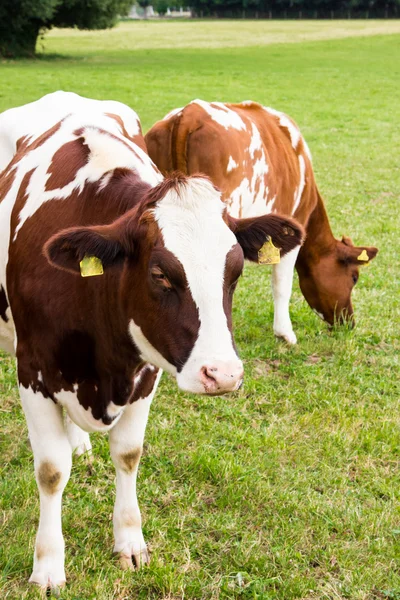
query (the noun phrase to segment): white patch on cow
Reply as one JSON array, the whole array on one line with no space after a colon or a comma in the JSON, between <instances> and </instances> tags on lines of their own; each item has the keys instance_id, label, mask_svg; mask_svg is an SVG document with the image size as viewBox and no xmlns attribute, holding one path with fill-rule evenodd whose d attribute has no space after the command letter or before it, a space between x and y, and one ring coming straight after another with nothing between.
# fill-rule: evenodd
<instances>
[{"instance_id":1,"label":"white patch on cow","mask_svg":"<svg viewBox=\"0 0 400 600\"><path fill-rule=\"evenodd\" d=\"M50 585L54 587L65 584L64 557L64 543L61 522L61 510L62 494L69 477L72 463L71 448L65 429L61 407L55 404L50 398L46 398L39 392L35 392L30 388L19 385L20 396L28 427L30 440L34 456L35 471L40 497L40 520L36 539L33 572L30 581L46 587ZM58 475L57 482L53 488L50 481L46 481L46 472L50 477L53 472Z\"/></svg>"},{"instance_id":2,"label":"white patch on cow","mask_svg":"<svg viewBox=\"0 0 400 600\"><path fill-rule=\"evenodd\" d=\"M19 215L19 221L15 231L13 242L17 237L18 233L28 218L29 220L44 203L51 200L62 200L70 197L75 189L81 193L87 183L100 181L105 174L116 168L126 168L136 170L139 174L142 180L154 186L162 180L162 176L156 169L148 156L135 144L126 138L120 136L116 138L115 130L111 137L107 131L99 129L96 124L85 126L82 133L78 136L74 132L82 126L81 115L71 115L64 120L60 129L56 132L44 143L36 149L28 153L22 158L17 167L17 176L12 189L15 196L24 175L32 169L34 169L26 191L27 199ZM74 180L61 188L46 191L45 187L50 175L49 171L53 157L57 150L66 143L79 138L88 146L90 152L87 163L77 171ZM119 126L114 119L107 120Z\"/></svg>"},{"instance_id":3,"label":"white patch on cow","mask_svg":"<svg viewBox=\"0 0 400 600\"><path fill-rule=\"evenodd\" d=\"M255 124L253 122L252 125L250 144L247 150L250 158L246 161L248 172L251 168L250 180L248 177L244 177L237 188L232 191L228 201L229 211L232 216L242 218L240 217L260 216L271 212L274 201L268 200L269 189L266 183L269 169L264 147L260 133Z\"/></svg>"},{"instance_id":4,"label":"white patch on cow","mask_svg":"<svg viewBox=\"0 0 400 600\"><path fill-rule=\"evenodd\" d=\"M171 110L162 120L164 121L168 120L174 116L176 116L180 115L183 110L183 107L182 107Z\"/></svg>"},{"instance_id":5,"label":"white patch on cow","mask_svg":"<svg viewBox=\"0 0 400 600\"><path fill-rule=\"evenodd\" d=\"M65 409L70 419L84 431L89 433L98 431L101 432L109 431L116 424L123 413L124 406L111 424L107 425L100 420L94 418L90 407L86 410L79 402L78 397L78 385L74 384L74 392L62 390L54 394L56 399Z\"/></svg>"},{"instance_id":6,"label":"white patch on cow","mask_svg":"<svg viewBox=\"0 0 400 600\"><path fill-rule=\"evenodd\" d=\"M298 145L301 138L301 134L299 130L291 120L288 116L281 112L269 107L263 107L265 111L274 116L279 118L279 125L286 128L289 132L291 140L292 148L296 149Z\"/></svg>"},{"instance_id":7,"label":"white patch on cow","mask_svg":"<svg viewBox=\"0 0 400 600\"><path fill-rule=\"evenodd\" d=\"M240 102L240 105L245 106L261 106L258 103L251 100L248 100Z\"/></svg>"},{"instance_id":8,"label":"white patch on cow","mask_svg":"<svg viewBox=\"0 0 400 600\"><path fill-rule=\"evenodd\" d=\"M255 125L254 123L251 124L252 128L252 131L250 143L249 150L248 149L251 158L254 159L255 153L256 151L260 151L263 152L263 145L260 133L258 129Z\"/></svg>"},{"instance_id":9,"label":"white patch on cow","mask_svg":"<svg viewBox=\"0 0 400 600\"><path fill-rule=\"evenodd\" d=\"M137 499L136 485L139 460L129 473L124 462L124 456L139 454L142 448L150 406L158 385L162 372L160 370L150 394L146 397L136 401L127 407L116 427L112 429L109 436L110 446L110 451L116 470L117 479L116 484L116 497L113 516L114 532L114 552L120 553L121 559L125 566L130 566L132 556L139 561L146 558L146 546L143 536L141 525L141 517ZM138 378L140 378L150 366L146 366L140 372Z\"/></svg>"},{"instance_id":10,"label":"white patch on cow","mask_svg":"<svg viewBox=\"0 0 400 600\"><path fill-rule=\"evenodd\" d=\"M243 215L243 207L247 208L247 207L251 205L253 199L253 195L251 190L249 178L244 177L238 186L232 191L228 200L229 213L236 218L241 218Z\"/></svg>"},{"instance_id":11,"label":"white patch on cow","mask_svg":"<svg viewBox=\"0 0 400 600\"><path fill-rule=\"evenodd\" d=\"M289 311L289 304L291 295L294 269L300 247L298 246L283 257L279 264L273 265L272 272L272 281L274 304L274 333L277 337L281 337L285 339L288 344L296 344L297 339L292 327Z\"/></svg>"},{"instance_id":12,"label":"white patch on cow","mask_svg":"<svg viewBox=\"0 0 400 600\"><path fill-rule=\"evenodd\" d=\"M176 367L169 363L152 345L144 335L141 328L131 318L129 325L129 333L140 354L141 359L154 365L164 370L173 375L176 375Z\"/></svg>"},{"instance_id":13,"label":"white patch on cow","mask_svg":"<svg viewBox=\"0 0 400 600\"><path fill-rule=\"evenodd\" d=\"M107 406L107 413L109 417L114 418L119 415L119 414L124 408L124 406L118 405L111 401Z\"/></svg>"},{"instance_id":14,"label":"white patch on cow","mask_svg":"<svg viewBox=\"0 0 400 600\"><path fill-rule=\"evenodd\" d=\"M292 211L292 215L294 215L300 203L304 189L305 185L305 163L303 155L299 155L298 160L299 160L300 178L299 185L295 192L294 197L294 203Z\"/></svg>"},{"instance_id":15,"label":"white patch on cow","mask_svg":"<svg viewBox=\"0 0 400 600\"><path fill-rule=\"evenodd\" d=\"M246 130L245 124L238 113L229 108L224 104L220 102L214 102L211 104L202 100L196 99L190 103L192 104L196 104L202 108L216 122L226 129L233 128L239 131Z\"/></svg>"},{"instance_id":16,"label":"white patch on cow","mask_svg":"<svg viewBox=\"0 0 400 600\"><path fill-rule=\"evenodd\" d=\"M184 269L190 291L199 313L200 326L197 340L188 359L181 372L177 374L178 385L183 389L196 393L204 393L204 387L199 378L200 368L215 361L227 362L234 361L241 364L233 347L232 340L223 306L223 286L225 266L227 254L237 242L235 236L222 219L224 207L220 194L209 181L194 177L177 192L171 189L163 199L158 202L154 210L154 215L163 236L165 246L180 262Z\"/></svg>"},{"instance_id":17,"label":"white patch on cow","mask_svg":"<svg viewBox=\"0 0 400 600\"><path fill-rule=\"evenodd\" d=\"M229 173L234 170L234 169L238 167L238 163L236 163L232 156L230 156L227 167L226 172Z\"/></svg>"}]
</instances>

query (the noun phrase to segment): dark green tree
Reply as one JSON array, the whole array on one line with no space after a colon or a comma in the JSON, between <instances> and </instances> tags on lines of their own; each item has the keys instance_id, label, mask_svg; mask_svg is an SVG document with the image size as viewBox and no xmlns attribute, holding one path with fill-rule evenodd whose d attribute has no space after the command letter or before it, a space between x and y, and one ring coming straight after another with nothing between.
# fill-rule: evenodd
<instances>
[{"instance_id":1,"label":"dark green tree","mask_svg":"<svg viewBox=\"0 0 400 600\"><path fill-rule=\"evenodd\" d=\"M0 55L7 57L34 55L37 39L40 33L53 26L68 27L76 27L80 29L102 29L114 26L119 15L126 15L132 4L132 0L0 0Z\"/></svg>"},{"instance_id":2,"label":"dark green tree","mask_svg":"<svg viewBox=\"0 0 400 600\"><path fill-rule=\"evenodd\" d=\"M158 12L160 16L164 16L167 12L168 8L173 4L168 0L155 0L153 4L154 9Z\"/></svg>"}]
</instances>

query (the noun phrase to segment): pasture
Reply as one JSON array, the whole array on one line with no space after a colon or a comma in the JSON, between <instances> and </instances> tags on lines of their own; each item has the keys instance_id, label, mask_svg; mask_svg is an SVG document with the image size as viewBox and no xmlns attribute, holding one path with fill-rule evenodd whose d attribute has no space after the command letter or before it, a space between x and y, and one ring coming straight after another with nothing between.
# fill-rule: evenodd
<instances>
[{"instance_id":1,"label":"pasture","mask_svg":"<svg viewBox=\"0 0 400 600\"><path fill-rule=\"evenodd\" d=\"M145 537L152 553L151 566L135 573L121 571L112 553L113 472L106 436L92 435L95 459L91 466L84 456L74 460L72 475L64 495L63 512L68 587L60 594L64 600L210 600L239 598L265 600L369 600L400 599L400 415L399 404L400 296L399 292L400 110L400 32L399 22L272 22L125 23L110 32L55 31L47 35L41 57L34 61L5 61L0 64L0 110L22 104L60 88L98 99L114 98L134 107L141 118L144 132L168 111L197 97L207 100L236 101L252 99L289 113L299 124L312 152L318 185L325 200L335 236L349 235L356 244L376 245L381 251L370 267L363 269L353 295L357 327L330 331L307 306L295 281L290 313L299 344L292 348L274 340L270 268L247 265L234 300L234 331L246 374L244 387L232 396L211 398L185 395L168 376L164 376L151 411L137 487ZM0 353L0 598L10 600L40 598L40 591L28 586L38 514L38 498L25 422L18 400L14 361Z\"/></svg>"}]
</instances>

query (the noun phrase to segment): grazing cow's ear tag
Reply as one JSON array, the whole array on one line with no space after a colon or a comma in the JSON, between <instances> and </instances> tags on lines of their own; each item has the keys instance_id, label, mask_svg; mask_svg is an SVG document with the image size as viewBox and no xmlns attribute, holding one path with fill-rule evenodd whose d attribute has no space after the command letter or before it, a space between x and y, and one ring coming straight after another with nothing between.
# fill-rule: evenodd
<instances>
[{"instance_id":1,"label":"grazing cow's ear tag","mask_svg":"<svg viewBox=\"0 0 400 600\"><path fill-rule=\"evenodd\" d=\"M101 275L104 273L103 269L103 265L100 259L94 256L85 256L80 262L80 271L82 277L87 277Z\"/></svg>"},{"instance_id":2,"label":"grazing cow's ear tag","mask_svg":"<svg viewBox=\"0 0 400 600\"><path fill-rule=\"evenodd\" d=\"M271 237L264 244L261 248L258 253L258 264L264 264L271 265L280 263L280 252L279 248L275 247L273 243Z\"/></svg>"},{"instance_id":3,"label":"grazing cow's ear tag","mask_svg":"<svg viewBox=\"0 0 400 600\"><path fill-rule=\"evenodd\" d=\"M369 262L369 257L365 249L364 249L361 253L357 258L358 261L365 262Z\"/></svg>"}]
</instances>

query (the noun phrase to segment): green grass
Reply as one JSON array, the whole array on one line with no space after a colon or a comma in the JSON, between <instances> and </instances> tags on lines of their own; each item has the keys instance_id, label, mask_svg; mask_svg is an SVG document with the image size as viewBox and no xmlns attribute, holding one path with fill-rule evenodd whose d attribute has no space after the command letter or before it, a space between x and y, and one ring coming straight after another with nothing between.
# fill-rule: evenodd
<instances>
[{"instance_id":1,"label":"green grass","mask_svg":"<svg viewBox=\"0 0 400 600\"><path fill-rule=\"evenodd\" d=\"M165 375L151 413L139 476L139 499L144 519L144 532L152 551L152 566L134 574L120 572L112 551L113 470L105 436L93 435L96 460L91 474L84 459L76 460L65 495L63 515L69 585L62 595L64 600L187 599L361 600L400 599L400 475L399 344L400 324L399 263L400 117L400 35L389 35L301 42L301 36L324 35L330 39L338 23L228 23L179 24L181 34L164 43L174 23L126 24L119 30L99 34L56 31L49 36L41 60L0 63L0 110L25 103L59 87L97 98L116 98L136 108L146 129L170 109L194 99L237 101L250 98L290 113L300 125L313 153L317 180L326 201L335 235L350 234L355 242L379 246L381 252L371 266L364 269L354 294L357 328L329 332L307 306L295 283L291 313L299 345L290 349L273 337L269 269L247 266L235 298L234 321L237 342L247 370L244 388L232 397L206 398L183 394ZM13 361L2 354L0 365L1 424L0 531L1 598L12 600L38 598L40 592L27 586L39 511L26 428L17 395ZM298 44L259 42L262 26L281 35L280 43L296 33ZM212 44L221 34L223 47L207 49L205 40ZM366 24L341 24L351 32ZM393 32L396 24L381 22L379 26ZM241 48L231 47L239 39Z\"/></svg>"}]
</instances>

